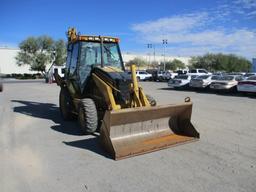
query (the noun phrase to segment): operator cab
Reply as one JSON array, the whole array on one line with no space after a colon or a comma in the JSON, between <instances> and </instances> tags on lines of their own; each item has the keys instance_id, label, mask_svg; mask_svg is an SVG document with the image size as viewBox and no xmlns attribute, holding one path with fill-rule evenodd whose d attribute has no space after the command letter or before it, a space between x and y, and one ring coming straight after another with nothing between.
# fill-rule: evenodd
<instances>
[{"instance_id":1,"label":"operator cab","mask_svg":"<svg viewBox=\"0 0 256 192\"><path fill-rule=\"evenodd\" d=\"M104 68L108 67L117 71L122 72L125 70L120 50L118 42L119 42L119 39L110 37L92 36L76 36L76 38L69 40L67 57L65 78L72 79L79 84L73 85L77 88L80 88L81 92L82 92L89 77L91 73L93 68Z\"/></svg>"}]
</instances>

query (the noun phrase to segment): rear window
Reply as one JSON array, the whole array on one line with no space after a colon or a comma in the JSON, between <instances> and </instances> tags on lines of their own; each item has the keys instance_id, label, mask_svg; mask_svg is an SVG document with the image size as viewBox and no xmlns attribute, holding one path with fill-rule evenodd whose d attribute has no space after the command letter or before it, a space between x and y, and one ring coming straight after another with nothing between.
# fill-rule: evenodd
<instances>
[{"instance_id":1,"label":"rear window","mask_svg":"<svg viewBox=\"0 0 256 192\"><path fill-rule=\"evenodd\" d=\"M200 74L201 73L207 73L207 71L205 70L198 70Z\"/></svg>"},{"instance_id":2,"label":"rear window","mask_svg":"<svg viewBox=\"0 0 256 192\"><path fill-rule=\"evenodd\" d=\"M193 70L189 70L189 73L197 73L197 70L195 69L191 69Z\"/></svg>"},{"instance_id":3,"label":"rear window","mask_svg":"<svg viewBox=\"0 0 256 192\"><path fill-rule=\"evenodd\" d=\"M213 76L212 75L211 80L216 80L220 79L220 76Z\"/></svg>"},{"instance_id":4,"label":"rear window","mask_svg":"<svg viewBox=\"0 0 256 192\"><path fill-rule=\"evenodd\" d=\"M239 76L235 77L236 82L237 81L239 81L243 80L242 76Z\"/></svg>"},{"instance_id":5,"label":"rear window","mask_svg":"<svg viewBox=\"0 0 256 192\"><path fill-rule=\"evenodd\" d=\"M188 79L188 76L186 75L179 75L174 78L176 79Z\"/></svg>"},{"instance_id":6,"label":"rear window","mask_svg":"<svg viewBox=\"0 0 256 192\"><path fill-rule=\"evenodd\" d=\"M252 76L251 76L246 80L256 80L256 75Z\"/></svg>"},{"instance_id":7,"label":"rear window","mask_svg":"<svg viewBox=\"0 0 256 192\"><path fill-rule=\"evenodd\" d=\"M211 76L208 75L202 75L195 78L200 79L206 79Z\"/></svg>"}]
</instances>

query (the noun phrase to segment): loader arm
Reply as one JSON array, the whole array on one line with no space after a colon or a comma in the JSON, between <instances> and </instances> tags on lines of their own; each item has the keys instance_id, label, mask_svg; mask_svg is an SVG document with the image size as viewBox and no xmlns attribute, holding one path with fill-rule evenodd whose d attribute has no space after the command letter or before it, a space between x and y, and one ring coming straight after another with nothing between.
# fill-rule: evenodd
<instances>
[{"instance_id":1,"label":"loader arm","mask_svg":"<svg viewBox=\"0 0 256 192\"><path fill-rule=\"evenodd\" d=\"M150 105L150 104L148 100L141 87L138 86L138 83L136 75L136 69L135 65L131 65L130 70L131 68L132 81L132 85L133 101L132 101L135 105L135 107L141 107L145 106L149 107Z\"/></svg>"},{"instance_id":2,"label":"loader arm","mask_svg":"<svg viewBox=\"0 0 256 192\"><path fill-rule=\"evenodd\" d=\"M55 71L53 74L54 77L57 85L61 87L63 87L65 83L65 82L60 76L58 73L58 72Z\"/></svg>"}]
</instances>

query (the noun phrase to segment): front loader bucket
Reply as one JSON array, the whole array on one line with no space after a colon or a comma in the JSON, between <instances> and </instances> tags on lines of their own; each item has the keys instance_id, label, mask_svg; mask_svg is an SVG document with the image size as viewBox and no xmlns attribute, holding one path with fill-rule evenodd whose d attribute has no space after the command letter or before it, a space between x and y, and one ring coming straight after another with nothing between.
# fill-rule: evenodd
<instances>
[{"instance_id":1,"label":"front loader bucket","mask_svg":"<svg viewBox=\"0 0 256 192\"><path fill-rule=\"evenodd\" d=\"M116 160L150 152L155 151L175 145L184 143L194 141L199 139L199 134L191 123L192 104L190 101L185 103L172 105L151 107L144 107L124 109L113 111L106 111L102 124L100 134L100 139L103 146L113 157Z\"/></svg>"}]
</instances>

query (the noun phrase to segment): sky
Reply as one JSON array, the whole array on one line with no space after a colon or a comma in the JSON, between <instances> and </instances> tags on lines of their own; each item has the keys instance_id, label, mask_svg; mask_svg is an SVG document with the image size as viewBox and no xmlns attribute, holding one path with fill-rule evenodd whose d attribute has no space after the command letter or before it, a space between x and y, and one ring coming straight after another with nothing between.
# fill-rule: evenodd
<instances>
[{"instance_id":1,"label":"sky","mask_svg":"<svg viewBox=\"0 0 256 192\"><path fill-rule=\"evenodd\" d=\"M102 35L115 36L121 39L120 45L122 52L150 54L153 54L153 48L148 48L147 44L153 44L157 55L162 55L165 45L165 51L167 55L178 56L190 56L201 55L207 53L231 53L248 58L256 57L256 0L156 0L129 0L124 1L120 0L77 0L73 1L61 0L1 0L0 7L0 46L18 47L20 42L30 36L48 35L55 39L66 39L65 33L69 27L76 27L81 34ZM167 39L167 44L162 43L163 39Z\"/></svg>"}]
</instances>

